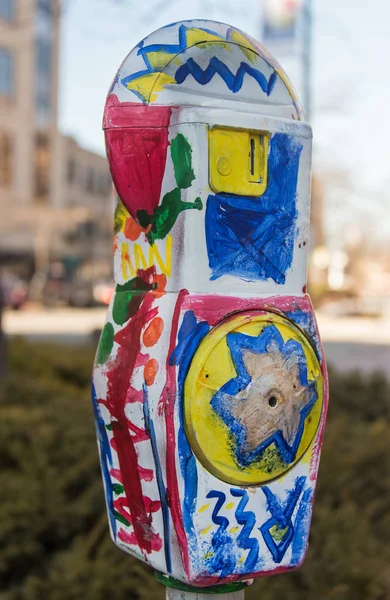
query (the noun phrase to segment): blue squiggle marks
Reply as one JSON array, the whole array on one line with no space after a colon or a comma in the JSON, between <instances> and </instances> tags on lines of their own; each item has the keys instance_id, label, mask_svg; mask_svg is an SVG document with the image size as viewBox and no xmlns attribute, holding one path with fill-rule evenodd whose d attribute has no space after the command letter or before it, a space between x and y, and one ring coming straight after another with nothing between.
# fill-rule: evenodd
<instances>
[{"instance_id":1,"label":"blue squiggle marks","mask_svg":"<svg viewBox=\"0 0 390 600\"><path fill-rule=\"evenodd\" d=\"M116 521L114 513L113 496L113 491L110 473L110 467L112 467L112 454L106 428L97 399L95 387L92 382L92 402L95 420L95 423L100 451L101 461L101 466L104 483L107 508L112 534L115 541L116 537Z\"/></svg>"},{"instance_id":2,"label":"blue squiggle marks","mask_svg":"<svg viewBox=\"0 0 390 600\"><path fill-rule=\"evenodd\" d=\"M270 150L268 168L268 184L265 193L258 198L220 194L208 196L205 221L207 250L212 281L224 275L231 275L250 281L271 279L279 284L285 283L287 271L292 265L297 216L296 195L300 155L302 151L302 145L288 135L279 133L273 135L270 141Z\"/></svg>"},{"instance_id":3,"label":"blue squiggle marks","mask_svg":"<svg viewBox=\"0 0 390 600\"><path fill-rule=\"evenodd\" d=\"M259 529L275 563L280 564L288 549L292 544L291 566L296 566L302 561L306 547L310 523L311 505L313 490L309 487L303 492L306 482L306 476L300 476L295 479L294 487L288 491L286 498L282 503L267 485L261 488L267 500L266 508L271 514L271 518L266 521ZM235 541L227 532L228 528L231 524L228 518L220 513L226 501L226 495L223 491L212 490L206 495L208 499L217 498L211 517L213 522L218 528L211 540L213 555L205 560L210 573L220 573L220 577L225 577L237 572L238 557L237 552L237 547L249 551L245 560L243 573L253 573L259 568L259 556L260 548L259 541L253 535L253 531L256 527L256 514L252 511L245 510L249 500L247 489L231 488L230 492L233 497L241 498L235 512L235 517L238 524L244 526ZM301 500L293 524L292 517L300 498Z\"/></svg>"},{"instance_id":4,"label":"blue squiggle marks","mask_svg":"<svg viewBox=\"0 0 390 600\"><path fill-rule=\"evenodd\" d=\"M230 491L233 497L241 497L241 499L235 513L237 521L240 525L244 525L237 539L238 546L243 549L249 549L248 555L245 561L246 572L249 573L254 571L258 559L259 549L258 539L250 537L255 526L256 522L256 515L251 511L246 511L244 510L248 502L248 491L241 489L231 489Z\"/></svg>"},{"instance_id":5,"label":"blue squiggle marks","mask_svg":"<svg viewBox=\"0 0 390 600\"><path fill-rule=\"evenodd\" d=\"M184 525L189 538L189 546L194 552L194 556L197 556L197 539L193 521L193 515L196 507L197 487L198 483L197 474L196 461L185 434L183 416L184 390L184 383L193 356L199 344L203 338L209 331L210 327L206 322L202 322L198 323L193 311L187 311L184 316L178 335L178 344L169 359L169 365L179 365L178 382L180 405L179 417L180 419L180 425L178 433L178 447L180 466L184 482L184 496L182 508Z\"/></svg>"},{"instance_id":6,"label":"blue squiggle marks","mask_svg":"<svg viewBox=\"0 0 390 600\"><path fill-rule=\"evenodd\" d=\"M149 401L147 387L144 383L143 388L143 411L145 423L145 431L149 434L154 462L155 466L156 478L161 504L163 522L164 542L164 550L167 572L172 573L170 546L169 523L169 511L167 502L166 489L163 478L162 469L159 457L155 432L154 423L150 416Z\"/></svg>"},{"instance_id":7,"label":"blue squiggle marks","mask_svg":"<svg viewBox=\"0 0 390 600\"><path fill-rule=\"evenodd\" d=\"M212 520L214 524L219 525L219 529L217 533L225 532L230 523L228 518L223 516L219 516L219 512L222 507L226 501L226 496L224 492L218 491L213 490L208 493L206 497L209 499L216 498L218 499L213 510L212 515Z\"/></svg>"},{"instance_id":8,"label":"blue squiggle marks","mask_svg":"<svg viewBox=\"0 0 390 600\"><path fill-rule=\"evenodd\" d=\"M147 69L140 70L121 79L121 84L126 87L133 81L143 76L153 73L163 72L168 62L176 55L184 52L188 48L187 39L187 34L188 28L183 24L179 27L178 34L178 44L159 44L157 43L144 46L144 40L139 43L137 55L141 55ZM167 54L166 64L163 62L157 66L153 66L150 61L149 54L153 54L156 53ZM130 91L136 95L144 104L148 100L140 94L137 90L131 89ZM206 33L216 35L216 33L206 29L201 29Z\"/></svg>"},{"instance_id":9,"label":"blue squiggle marks","mask_svg":"<svg viewBox=\"0 0 390 600\"><path fill-rule=\"evenodd\" d=\"M305 475L296 479L294 488L289 493L285 502L281 504L276 495L272 493L269 487L265 486L261 488L267 499L267 510L272 514L271 518L262 525L259 529L270 552L275 563L280 563L294 538L294 526L291 519L297 503L305 485L306 479ZM301 531L300 529L298 537L302 545L306 537L307 530ZM272 528L277 528L281 538L278 542L275 538L275 532L271 532ZM296 526L299 530L300 525L299 515L297 514L295 521ZM296 551L297 556L300 552L302 548L297 540ZM305 493L312 491L309 488ZM304 505L307 506L307 498Z\"/></svg>"},{"instance_id":10,"label":"blue squiggle marks","mask_svg":"<svg viewBox=\"0 0 390 600\"><path fill-rule=\"evenodd\" d=\"M227 530L229 525L229 521L227 517L219 515L219 512L223 506L226 500L226 494L220 491L212 490L205 496L209 499L218 498L212 513L212 519L213 523L219 526L218 530L214 533L212 540L213 555L207 559L210 572L215 573L220 573L221 578L225 577L233 573L236 566L235 547L232 538L228 535Z\"/></svg>"},{"instance_id":11,"label":"blue squiggle marks","mask_svg":"<svg viewBox=\"0 0 390 600\"><path fill-rule=\"evenodd\" d=\"M207 68L203 70L191 57L182 65L177 70L175 76L176 82L181 85L190 74L200 85L205 85L209 83L216 73L218 74L233 93L237 93L242 87L245 75L251 76L257 82L264 93L268 96L271 94L277 79L277 73L274 71L268 80L262 72L242 61L235 75L230 70L221 60L214 56L210 60Z\"/></svg>"},{"instance_id":12,"label":"blue squiggle marks","mask_svg":"<svg viewBox=\"0 0 390 600\"><path fill-rule=\"evenodd\" d=\"M211 406L227 425L234 436L236 459L241 466L246 467L259 459L266 448L275 444L281 458L287 465L294 461L302 438L306 418L311 411L318 397L314 383L308 380L306 359L302 346L295 340L284 341L277 328L273 325L269 325L256 337L238 333L231 333L227 335L227 342L237 375L236 377L228 381L214 396L211 401ZM251 451L247 451L247 430L243 425L231 412L230 397L235 396L251 382L251 378L244 364L243 354L246 349L257 354L263 354L269 352L270 348L278 350L287 360L292 354L297 360L300 383L310 390L311 398L301 410L298 428L292 446L286 441L281 430L274 433Z\"/></svg>"},{"instance_id":13,"label":"blue squiggle marks","mask_svg":"<svg viewBox=\"0 0 390 600\"><path fill-rule=\"evenodd\" d=\"M291 565L295 566L300 564L304 557L307 546L308 535L310 526L311 514L311 506L313 494L313 490L309 488L305 490L300 503L295 520L295 532L292 547L292 556Z\"/></svg>"}]
</instances>

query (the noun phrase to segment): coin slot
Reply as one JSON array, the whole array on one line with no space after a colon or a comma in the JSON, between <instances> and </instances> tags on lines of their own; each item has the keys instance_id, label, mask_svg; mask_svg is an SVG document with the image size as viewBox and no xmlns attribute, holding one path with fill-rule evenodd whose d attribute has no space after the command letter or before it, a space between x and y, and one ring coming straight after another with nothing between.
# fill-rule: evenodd
<instances>
[{"instance_id":1,"label":"coin slot","mask_svg":"<svg viewBox=\"0 0 390 600\"><path fill-rule=\"evenodd\" d=\"M251 138L250 141L250 171L252 176L254 176L255 172L255 142L254 138Z\"/></svg>"}]
</instances>

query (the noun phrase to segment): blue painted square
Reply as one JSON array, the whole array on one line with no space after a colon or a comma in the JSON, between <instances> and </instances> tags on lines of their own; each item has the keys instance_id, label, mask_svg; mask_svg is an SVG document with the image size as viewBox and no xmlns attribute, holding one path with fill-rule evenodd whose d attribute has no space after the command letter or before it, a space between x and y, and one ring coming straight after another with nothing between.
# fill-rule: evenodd
<instances>
[{"instance_id":1,"label":"blue painted square","mask_svg":"<svg viewBox=\"0 0 390 600\"><path fill-rule=\"evenodd\" d=\"M300 156L302 149L302 145L286 134L275 134L271 137L268 170L268 185L264 195L258 198L220 194L208 196L206 212L206 239L209 263L212 272L211 279L214 280L226 274L235 276L249 281L273 279L277 284L284 284L286 277L286 273L292 264L297 215L296 194Z\"/></svg>"}]
</instances>

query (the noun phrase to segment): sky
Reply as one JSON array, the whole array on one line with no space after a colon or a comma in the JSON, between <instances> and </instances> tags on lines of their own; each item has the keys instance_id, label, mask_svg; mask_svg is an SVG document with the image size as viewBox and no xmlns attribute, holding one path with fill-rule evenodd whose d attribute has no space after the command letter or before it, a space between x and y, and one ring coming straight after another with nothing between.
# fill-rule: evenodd
<instances>
[{"instance_id":1,"label":"sky","mask_svg":"<svg viewBox=\"0 0 390 600\"><path fill-rule=\"evenodd\" d=\"M314 137L314 169L323 179L326 192L326 223L329 241L334 247L342 246L346 232L360 229L365 234L390 242L390 179L388 141L390 137L390 119L387 112L390 102L390 85L386 64L390 51L390 38L388 27L390 20L390 2L383 0L312 0L314 17L312 71L313 104L311 121ZM261 41L261 0L246 0L244 7L243 0L152 0L148 3L134 0L65 0L61 29L59 126L65 134L74 136L80 145L104 155L104 141L101 125L104 103L111 81L124 57L148 33L171 22L191 18L207 18L229 23L245 31ZM299 58L286 57L283 53L276 56L299 90Z\"/></svg>"}]
</instances>

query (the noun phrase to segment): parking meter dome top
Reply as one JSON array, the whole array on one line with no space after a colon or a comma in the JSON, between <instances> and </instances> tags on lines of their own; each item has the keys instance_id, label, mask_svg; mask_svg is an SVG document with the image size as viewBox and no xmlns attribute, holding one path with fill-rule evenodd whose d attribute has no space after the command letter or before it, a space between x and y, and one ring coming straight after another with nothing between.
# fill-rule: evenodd
<instances>
[{"instance_id":1,"label":"parking meter dome top","mask_svg":"<svg viewBox=\"0 0 390 600\"><path fill-rule=\"evenodd\" d=\"M237 110L237 102L241 103L240 112L258 112L261 104L261 114L296 120L304 120L302 108L287 75L271 54L258 42L243 32L226 24L205 20L191 20L174 23L157 30L145 38L130 52L121 65L114 79L109 92L103 124L104 128L113 126L110 116L110 109L124 103L160 106L199 106L233 108Z\"/></svg>"}]
</instances>

